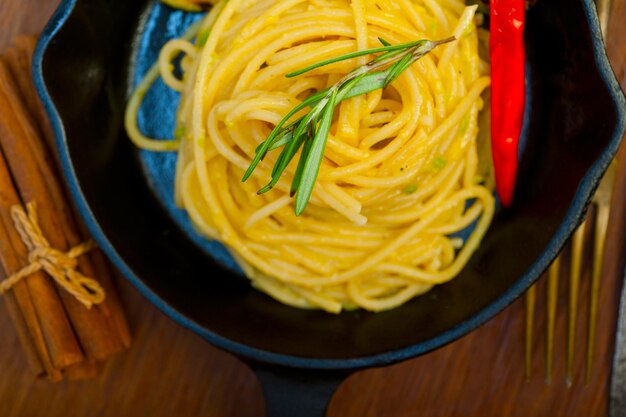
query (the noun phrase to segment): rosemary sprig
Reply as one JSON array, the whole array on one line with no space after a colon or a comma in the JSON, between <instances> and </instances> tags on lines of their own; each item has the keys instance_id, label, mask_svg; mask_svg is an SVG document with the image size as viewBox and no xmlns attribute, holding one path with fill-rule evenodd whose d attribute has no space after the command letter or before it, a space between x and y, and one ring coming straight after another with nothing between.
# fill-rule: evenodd
<instances>
[{"instance_id":1,"label":"rosemary sprig","mask_svg":"<svg viewBox=\"0 0 626 417\"><path fill-rule=\"evenodd\" d=\"M454 36L440 41L421 40L397 45L392 45L380 37L382 47L354 52L320 62L298 71L286 75L286 77L294 77L330 64L372 54L380 54L366 64L356 68L331 87L313 94L291 110L275 127L265 141L257 147L255 156L241 181L246 181L269 151L283 147L272 170L271 181L258 191L258 195L270 191L276 184L300 148L302 152L291 185L291 196L296 196L294 210L296 215L302 214L311 196L320 168L335 108L342 101L386 87L394 81L416 61L439 45L454 41ZM307 107L311 107L308 113L292 121L293 117Z\"/></svg>"}]
</instances>

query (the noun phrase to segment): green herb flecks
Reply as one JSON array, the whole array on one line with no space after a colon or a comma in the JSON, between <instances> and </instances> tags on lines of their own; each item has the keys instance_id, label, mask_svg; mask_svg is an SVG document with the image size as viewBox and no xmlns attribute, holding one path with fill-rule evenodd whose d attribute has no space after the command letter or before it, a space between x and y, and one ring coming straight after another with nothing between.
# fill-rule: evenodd
<instances>
[{"instance_id":1,"label":"green herb flecks","mask_svg":"<svg viewBox=\"0 0 626 417\"><path fill-rule=\"evenodd\" d=\"M466 134L469 127L470 122L470 118L469 114L463 118L459 127L459 135L464 135Z\"/></svg>"},{"instance_id":2,"label":"green herb flecks","mask_svg":"<svg viewBox=\"0 0 626 417\"><path fill-rule=\"evenodd\" d=\"M195 44L199 47L204 47L208 39L210 32L210 30L206 29L208 30L203 30L201 31L197 34Z\"/></svg>"},{"instance_id":3,"label":"green herb flecks","mask_svg":"<svg viewBox=\"0 0 626 417\"><path fill-rule=\"evenodd\" d=\"M259 190L259 194L270 191L276 184L298 151L302 149L297 167L291 185L291 195L295 197L294 211L296 215L301 215L309 201L320 169L334 112L338 104L347 99L368 93L388 86L415 62L438 46L456 40L453 37L437 41L422 40L398 45L392 45L383 39L379 39L382 47L355 52L320 62L298 71L285 75L289 78L297 76L330 64L372 54L380 54L366 64L356 68L332 86L310 96L288 113L275 127L267 138L256 148L256 154L241 181L246 181L269 151L282 147L271 173L271 181ZM292 118L306 108L311 108L306 114L294 120Z\"/></svg>"},{"instance_id":4,"label":"green herb flecks","mask_svg":"<svg viewBox=\"0 0 626 417\"><path fill-rule=\"evenodd\" d=\"M408 195L415 193L417 191L418 187L416 184L408 184L403 190L404 193Z\"/></svg>"},{"instance_id":5,"label":"green herb flecks","mask_svg":"<svg viewBox=\"0 0 626 417\"><path fill-rule=\"evenodd\" d=\"M177 140L181 140L185 134L186 130L184 125L180 124L182 125L177 126L175 130L174 131L174 138Z\"/></svg>"},{"instance_id":6,"label":"green herb flecks","mask_svg":"<svg viewBox=\"0 0 626 417\"><path fill-rule=\"evenodd\" d=\"M436 158L435 159L432 166L434 171L438 172L444 169L449 161L444 157L440 156Z\"/></svg>"}]
</instances>

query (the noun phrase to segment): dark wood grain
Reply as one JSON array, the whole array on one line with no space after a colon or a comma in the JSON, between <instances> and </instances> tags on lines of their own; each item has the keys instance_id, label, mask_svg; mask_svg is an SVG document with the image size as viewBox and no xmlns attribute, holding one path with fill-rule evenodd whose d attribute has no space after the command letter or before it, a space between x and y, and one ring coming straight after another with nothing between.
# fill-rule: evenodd
<instances>
[{"instance_id":1,"label":"dark wood grain","mask_svg":"<svg viewBox=\"0 0 626 417\"><path fill-rule=\"evenodd\" d=\"M468 416L472 417L607 416L608 389L618 297L623 267L624 244L621 240L609 246L614 261L610 268L613 272L602 283L595 371L588 387L583 384L583 368L586 297L581 300L583 310L578 323L580 343L576 358L576 373L573 388L567 388L564 381L566 304L567 294L565 280L561 280L559 314L557 320L556 363L553 384L547 386L543 380L543 314L545 283L539 283L534 352L534 377L527 383L523 377L523 301L518 301L489 323L462 339L429 355L387 368L364 371L352 376L342 385L331 404L329 417L428 417ZM216 416L258 417L263 415L263 401L259 384L251 371L234 357L212 347L190 332L176 325L159 312L124 281L120 281L122 297L135 335L134 345L130 351L113 358L97 380L56 384L33 380L0 297L0 417L37 417ZM0 0L0 48L4 48L15 34L38 32L59 0ZM608 49L621 85L626 86L626 37L620 24L626 21L626 0L614 0ZM582 294L587 294L588 277L583 282ZM621 154L626 156L626 146Z\"/></svg>"}]
</instances>

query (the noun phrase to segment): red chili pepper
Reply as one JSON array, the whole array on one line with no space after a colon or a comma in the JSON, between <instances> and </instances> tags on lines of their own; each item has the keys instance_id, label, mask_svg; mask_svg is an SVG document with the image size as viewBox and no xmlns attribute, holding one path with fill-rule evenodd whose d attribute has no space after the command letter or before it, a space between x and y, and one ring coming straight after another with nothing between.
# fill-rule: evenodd
<instances>
[{"instance_id":1,"label":"red chili pepper","mask_svg":"<svg viewBox=\"0 0 626 417\"><path fill-rule=\"evenodd\" d=\"M522 127L525 103L525 52L523 36L524 30L525 6L525 0L491 0L490 9L490 48L491 70L491 132L492 150L497 192L504 206L509 206L512 202L518 163L518 145Z\"/></svg>"}]
</instances>

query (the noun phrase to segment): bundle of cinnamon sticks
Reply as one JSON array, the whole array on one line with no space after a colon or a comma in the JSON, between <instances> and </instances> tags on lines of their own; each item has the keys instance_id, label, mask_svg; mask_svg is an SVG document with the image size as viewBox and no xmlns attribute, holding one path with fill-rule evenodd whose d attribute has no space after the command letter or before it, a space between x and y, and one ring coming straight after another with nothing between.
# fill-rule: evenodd
<instances>
[{"instance_id":1,"label":"bundle of cinnamon sticks","mask_svg":"<svg viewBox=\"0 0 626 417\"><path fill-rule=\"evenodd\" d=\"M90 239L70 203L56 163L52 133L45 113L38 99L31 76L31 63L36 41L36 37L17 37L13 46L0 57L0 282L29 265L29 249L16 229L11 214L11 207L36 203L41 232L56 251L64 252ZM131 339L127 323L112 280L112 272L103 255L95 249L77 258L77 270L82 274L98 281L106 293L105 300L89 309L57 284L41 269L18 282L3 296L29 363L36 374L57 381L64 378L79 379L96 376L100 363L112 355L129 347Z\"/></svg>"}]
</instances>

